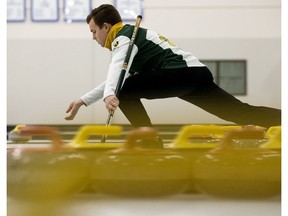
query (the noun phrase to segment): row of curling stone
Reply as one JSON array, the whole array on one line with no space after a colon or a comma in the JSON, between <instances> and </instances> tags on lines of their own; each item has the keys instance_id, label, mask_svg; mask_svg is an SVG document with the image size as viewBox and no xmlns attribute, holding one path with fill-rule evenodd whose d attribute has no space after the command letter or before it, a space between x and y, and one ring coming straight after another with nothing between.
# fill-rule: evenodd
<instances>
[{"instance_id":1,"label":"row of curling stone","mask_svg":"<svg viewBox=\"0 0 288 216\"><path fill-rule=\"evenodd\" d=\"M75 194L86 189L113 195L146 197L170 195L182 192L188 180L187 164L182 156L175 154L173 150L166 150L144 149L137 147L136 141L141 138L154 138L157 134L156 130L149 128L140 128L131 132L124 144L106 143L101 143L97 145L86 143L89 136L98 134L117 135L121 132L121 128L117 126L105 127L107 126L85 126L80 129L79 133L71 143L64 145L61 140L57 131L49 127L37 126L25 126L20 129L19 135L27 135L48 136L52 141L51 147L47 148L29 148L29 144L24 148L8 148L7 153L8 163L7 182L8 196L20 199L56 199Z\"/></svg>"},{"instance_id":2,"label":"row of curling stone","mask_svg":"<svg viewBox=\"0 0 288 216\"><path fill-rule=\"evenodd\" d=\"M130 135L134 139L128 138L126 144L106 143L92 143L87 141L94 135L101 135L106 134L109 136L117 136L121 134L122 128L118 126L110 126L108 131L106 126L88 125L80 128L72 142L67 145L76 148L87 157L92 167L92 174L88 185L84 192L100 192L117 195L152 196L174 194L172 193L187 191L187 185L189 182L189 169L185 155L180 154L171 147L174 145L167 145L168 149L147 149L139 148L136 143L137 139L147 139L157 137L157 132L150 128L141 128L135 131ZM181 147L185 142L184 138L189 133L192 127L184 127L181 131L176 141ZM213 127L218 129L220 126L194 126L198 128L205 129ZM236 128L233 126L229 127L225 127L225 130ZM222 134L218 133L217 136L222 137L223 130L221 130ZM201 146L207 148L203 143L202 139ZM209 148L216 147L213 143ZM106 151L114 149L116 151Z\"/></svg>"},{"instance_id":3,"label":"row of curling stone","mask_svg":"<svg viewBox=\"0 0 288 216\"><path fill-rule=\"evenodd\" d=\"M178 150L181 155L184 155L190 165L190 180L188 186L188 192L202 192L219 197L234 198L265 198L277 196L281 194L281 126L270 127L266 133L264 128L251 126L246 126L242 127L238 126L212 126L185 126L170 147ZM201 143L198 142L201 137Z\"/></svg>"},{"instance_id":4,"label":"row of curling stone","mask_svg":"<svg viewBox=\"0 0 288 216\"><path fill-rule=\"evenodd\" d=\"M180 131L179 135L169 147L170 149L159 150L151 149L144 149L137 147L136 142L137 138L148 138L157 136L156 131L150 128L139 128L138 130L132 131L125 144L106 143L88 144L87 140L89 136L101 134L116 135L121 133L121 128L117 126L112 126L108 129L104 126L83 126L72 142L68 144L65 148L69 148L73 147L80 155L88 161L90 174L87 181L82 183L81 188L88 184L88 189L96 192L100 192L108 194L124 196L149 196L170 195L186 191L194 191L205 192L212 195L228 197L264 197L276 195L280 193L280 157L279 150L274 164L266 161L267 168L262 176L256 175L245 182L245 177L250 176L252 171L257 173L262 172L265 164L252 166L242 162L250 158L245 154L256 156L250 152L252 147L254 153L260 149L260 147L270 151L271 148L281 150L281 133L279 140L279 134L281 131L281 127L269 129L266 136L263 135L264 131L262 128L233 126L210 126L186 126ZM241 156L239 149L246 151L242 153L243 161L233 160L228 157L224 163L229 165L227 169L219 169L224 164L218 163L211 163L206 167L206 156L212 153L220 157L216 160L222 159L225 156L221 150L219 153L219 147L232 142L231 138L225 141L219 141L224 137L226 138L230 133L224 136L222 132L230 131L245 135L239 137L246 140L246 145L241 145L240 149L238 141L237 156ZM225 147L225 154L235 155L235 146ZM41 183L28 185L27 194L30 189L37 191L40 185L45 188ZM276 178L269 183L269 179L265 179L270 172L270 168L275 170L271 174ZM235 182L235 176L226 175L232 170L235 172L237 177ZM208 170L214 165L218 167L218 172ZM225 188L227 182L234 184L231 191L231 185ZM250 185L256 182L263 186L255 185ZM78 191L74 190L65 195L71 194ZM239 184L243 184L240 190L238 188ZM240 167L243 170L237 175ZM249 139L249 145L247 148L247 139ZM218 188L218 193L215 192L215 188ZM203 173L208 174L203 177ZM260 151L257 156L261 155Z\"/></svg>"}]
</instances>

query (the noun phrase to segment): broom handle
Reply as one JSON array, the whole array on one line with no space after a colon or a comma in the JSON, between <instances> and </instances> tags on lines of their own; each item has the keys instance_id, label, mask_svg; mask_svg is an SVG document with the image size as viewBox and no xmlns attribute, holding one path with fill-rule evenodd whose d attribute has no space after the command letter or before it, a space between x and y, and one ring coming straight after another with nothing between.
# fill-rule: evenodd
<instances>
[{"instance_id":1,"label":"broom handle","mask_svg":"<svg viewBox=\"0 0 288 216\"><path fill-rule=\"evenodd\" d=\"M132 51L135 41L139 28L142 17L141 15L138 15L131 39L130 40L127 52L125 58L122 68L115 91L116 98L117 97L118 97L120 93L120 90L122 86L124 79L128 66L129 61ZM106 122L106 126L110 126L111 124L112 118L114 114L114 112L113 110L109 110L109 112L108 117ZM107 138L107 134L106 134L102 136L101 143L105 143Z\"/></svg>"}]
</instances>

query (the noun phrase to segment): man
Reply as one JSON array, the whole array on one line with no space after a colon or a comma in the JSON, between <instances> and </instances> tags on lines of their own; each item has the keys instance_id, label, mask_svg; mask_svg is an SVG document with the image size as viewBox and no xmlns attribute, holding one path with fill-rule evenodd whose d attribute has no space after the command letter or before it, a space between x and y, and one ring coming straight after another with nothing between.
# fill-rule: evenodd
<instances>
[{"instance_id":1,"label":"man","mask_svg":"<svg viewBox=\"0 0 288 216\"><path fill-rule=\"evenodd\" d=\"M106 81L101 84L80 98L72 102L66 112L70 114L64 118L68 120L73 120L82 104L87 106L103 98L107 110L115 110L119 106L120 109L134 127L148 126L152 126L150 119L145 109L140 100L141 98L152 99L160 98L177 97L195 105L227 121L242 125L252 124L267 127L281 124L281 111L277 109L266 107L253 106L240 101L222 89L214 83L212 75L208 68L190 53L183 50L161 35L148 29L140 28L137 35L131 56L126 76L118 98L116 97L114 93L123 64L134 27L130 25L124 25L118 12L112 5L104 4L91 11L86 20L91 32L93 36L93 40L96 40L100 46L107 48L112 52L112 59L109 68Z\"/></svg>"}]
</instances>

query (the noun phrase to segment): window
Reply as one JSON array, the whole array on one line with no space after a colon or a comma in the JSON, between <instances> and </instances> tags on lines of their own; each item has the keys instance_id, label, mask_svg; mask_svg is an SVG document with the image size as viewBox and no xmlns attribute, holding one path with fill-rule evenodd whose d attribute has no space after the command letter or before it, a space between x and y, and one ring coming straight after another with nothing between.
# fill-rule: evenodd
<instances>
[{"instance_id":1,"label":"window","mask_svg":"<svg viewBox=\"0 0 288 216\"><path fill-rule=\"evenodd\" d=\"M247 80L246 71L246 61L244 60L202 60L201 62L207 66L211 72L214 78L215 83L217 83L221 88L234 95L246 95L246 84Z\"/></svg>"}]
</instances>

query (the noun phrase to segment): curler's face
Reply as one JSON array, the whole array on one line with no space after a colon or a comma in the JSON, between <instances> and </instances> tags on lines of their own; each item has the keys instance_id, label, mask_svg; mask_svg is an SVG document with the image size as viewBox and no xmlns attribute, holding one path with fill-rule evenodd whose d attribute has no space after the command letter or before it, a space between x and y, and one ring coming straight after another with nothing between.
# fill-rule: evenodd
<instances>
[{"instance_id":1,"label":"curler's face","mask_svg":"<svg viewBox=\"0 0 288 216\"><path fill-rule=\"evenodd\" d=\"M101 29L97 24L96 25L93 19L91 19L91 21L89 23L89 28L92 34L93 41L94 40L96 40L98 44L102 47L104 47L106 40L106 39L111 28L111 24L105 23L103 25Z\"/></svg>"}]
</instances>

